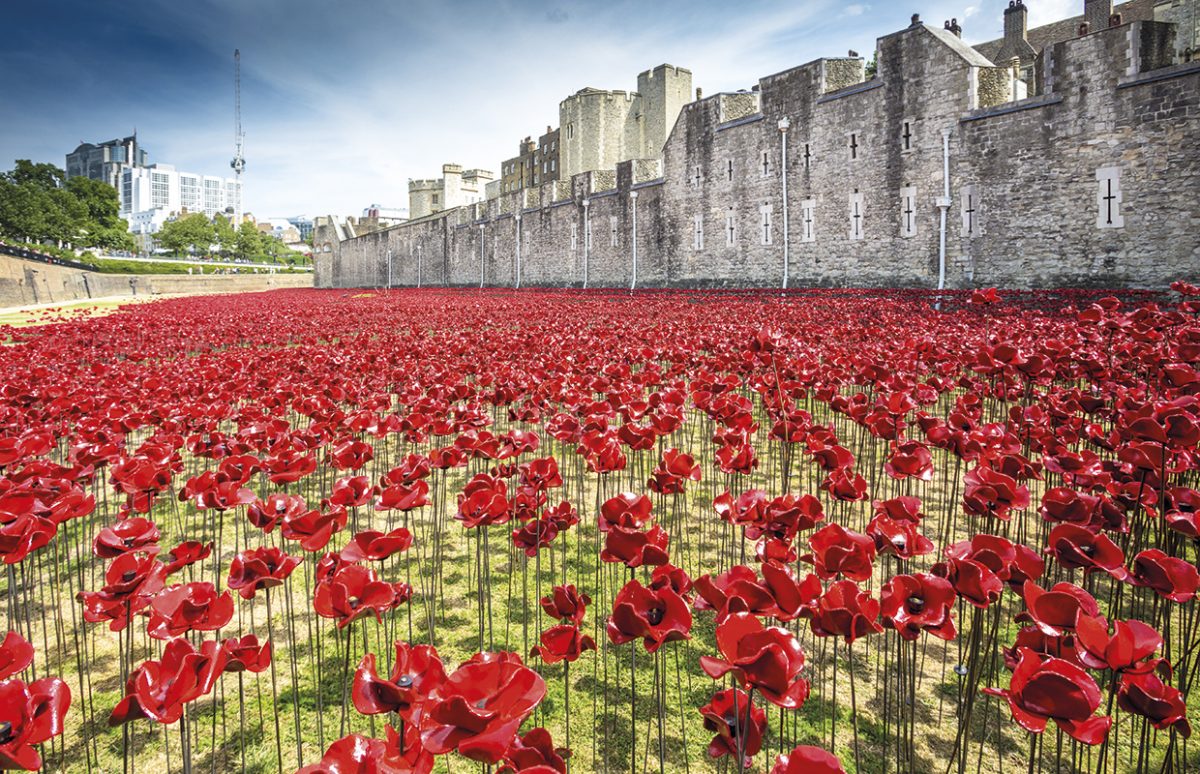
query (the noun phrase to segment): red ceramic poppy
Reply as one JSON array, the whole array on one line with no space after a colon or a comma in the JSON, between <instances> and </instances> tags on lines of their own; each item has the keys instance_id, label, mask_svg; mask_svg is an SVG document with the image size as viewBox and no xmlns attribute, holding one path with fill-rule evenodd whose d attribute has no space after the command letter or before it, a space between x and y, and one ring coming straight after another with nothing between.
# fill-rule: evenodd
<instances>
[{"instance_id":1,"label":"red ceramic poppy","mask_svg":"<svg viewBox=\"0 0 1200 774\"><path fill-rule=\"evenodd\" d=\"M231 620L234 610L232 594L228 591L219 594L211 582L196 582L177 585L160 591L150 603L150 618L148 626L148 634L155 639L168 640L191 631L212 631L220 629Z\"/></svg>"},{"instance_id":2,"label":"red ceramic poppy","mask_svg":"<svg viewBox=\"0 0 1200 774\"><path fill-rule=\"evenodd\" d=\"M426 698L446 681L446 674L436 649L427 645L412 645L398 640L395 644L395 657L390 677L386 680L377 675L375 654L368 653L361 660L355 673L352 689L352 698L357 711L370 715L396 712L408 723L420 723L420 710Z\"/></svg>"},{"instance_id":3,"label":"red ceramic poppy","mask_svg":"<svg viewBox=\"0 0 1200 774\"><path fill-rule=\"evenodd\" d=\"M493 764L499 761L509 748L520 726L546 695L546 685L537 672L524 665L516 654L480 654L462 665L429 695L421 723L421 737L424 747L436 756L453 750L472 760Z\"/></svg>"},{"instance_id":4,"label":"red ceramic poppy","mask_svg":"<svg viewBox=\"0 0 1200 774\"><path fill-rule=\"evenodd\" d=\"M591 637L582 633L578 625L565 623L550 628L540 634L540 644L531 651L530 657L539 656L545 663L556 663L560 661L575 662L586 650L596 650L596 644Z\"/></svg>"},{"instance_id":5,"label":"red ceramic poppy","mask_svg":"<svg viewBox=\"0 0 1200 774\"><path fill-rule=\"evenodd\" d=\"M248 549L236 555L231 563L227 584L230 589L237 590L243 599L250 599L254 597L258 589L269 589L283 584L302 560L298 557L293 557L274 547L261 547L256 549Z\"/></svg>"},{"instance_id":6,"label":"red ceramic poppy","mask_svg":"<svg viewBox=\"0 0 1200 774\"><path fill-rule=\"evenodd\" d=\"M1123 674L1117 696L1118 705L1126 711L1149 719L1155 728L1161 730L1174 729L1185 739L1190 737L1191 727L1183 694L1176 688L1166 683L1154 672Z\"/></svg>"},{"instance_id":7,"label":"red ceramic poppy","mask_svg":"<svg viewBox=\"0 0 1200 774\"><path fill-rule=\"evenodd\" d=\"M549 519L533 518L511 533L513 544L528 557L535 557L541 549L551 545L558 533L557 525Z\"/></svg>"},{"instance_id":8,"label":"red ceramic poppy","mask_svg":"<svg viewBox=\"0 0 1200 774\"><path fill-rule=\"evenodd\" d=\"M382 488L374 506L375 511L391 510L408 511L428 504L429 484L423 480L419 480L409 483L395 483Z\"/></svg>"},{"instance_id":9,"label":"red ceramic poppy","mask_svg":"<svg viewBox=\"0 0 1200 774\"><path fill-rule=\"evenodd\" d=\"M641 637L647 652L653 653L665 643L689 638L692 624L692 615L685 600L671 588L648 589L635 579L625 584L615 597L612 613L607 622L606 631L611 642L620 645Z\"/></svg>"},{"instance_id":10,"label":"red ceramic poppy","mask_svg":"<svg viewBox=\"0 0 1200 774\"><path fill-rule=\"evenodd\" d=\"M355 534L340 554L341 561L348 563L355 563L363 560L372 561L381 561L397 553L406 551L411 547L413 540L411 532L403 527L398 527L390 532L366 531Z\"/></svg>"},{"instance_id":11,"label":"red ceramic poppy","mask_svg":"<svg viewBox=\"0 0 1200 774\"><path fill-rule=\"evenodd\" d=\"M865 534L872 538L879 554L895 556L902 559L908 559L933 552L934 548L933 542L921 533L918 524L905 519L895 520L885 514L878 514L869 523Z\"/></svg>"},{"instance_id":12,"label":"red ceramic poppy","mask_svg":"<svg viewBox=\"0 0 1200 774\"><path fill-rule=\"evenodd\" d=\"M614 526L623 528L627 530L639 530L651 519L652 504L649 497L628 492L623 492L604 502L601 506L599 517L599 530L606 533Z\"/></svg>"},{"instance_id":13,"label":"red ceramic poppy","mask_svg":"<svg viewBox=\"0 0 1200 774\"><path fill-rule=\"evenodd\" d=\"M308 511L307 504L302 496L283 493L272 493L264 500L257 500L250 504L246 512L247 519L256 527L266 533L272 532L279 523L291 519L295 519Z\"/></svg>"},{"instance_id":14,"label":"red ceramic poppy","mask_svg":"<svg viewBox=\"0 0 1200 774\"><path fill-rule=\"evenodd\" d=\"M210 556L214 546L213 541L206 544L196 541L184 541L162 557L166 562L165 573L169 575L186 567L204 560Z\"/></svg>"},{"instance_id":15,"label":"red ceramic poppy","mask_svg":"<svg viewBox=\"0 0 1200 774\"><path fill-rule=\"evenodd\" d=\"M434 757L422 746L418 729L414 726L406 727L403 737L389 725L385 727L388 739L382 740L351 734L332 743L327 749L320 762L302 767L295 774L428 774L433 771Z\"/></svg>"},{"instance_id":16,"label":"red ceramic poppy","mask_svg":"<svg viewBox=\"0 0 1200 774\"><path fill-rule=\"evenodd\" d=\"M327 545L331 537L345 528L350 517L343 507L335 507L327 512L313 509L283 520L281 535L286 539L298 541L303 549L310 552L319 551Z\"/></svg>"},{"instance_id":17,"label":"red ceramic poppy","mask_svg":"<svg viewBox=\"0 0 1200 774\"><path fill-rule=\"evenodd\" d=\"M981 463L965 475L966 486L963 503L966 513L982 516L993 516L1002 520L1009 520L1012 510L1021 510L1027 507L1030 501L1028 488L1017 483L1015 478L991 467L985 463Z\"/></svg>"},{"instance_id":18,"label":"red ceramic poppy","mask_svg":"<svg viewBox=\"0 0 1200 774\"><path fill-rule=\"evenodd\" d=\"M848 580L832 582L827 590L804 613L810 617L811 630L818 636L840 636L849 643L868 634L882 632L882 626L877 622L881 604L867 592L861 590L855 582Z\"/></svg>"},{"instance_id":19,"label":"red ceramic poppy","mask_svg":"<svg viewBox=\"0 0 1200 774\"><path fill-rule=\"evenodd\" d=\"M1101 703L1101 693L1094 679L1078 666L1057 658L1043 658L1029 649L1022 649L1008 689L984 688L985 693L1003 697L1008 701L1014 720L1023 728L1033 733L1042 733L1051 719L1072 738L1089 745L1097 745L1106 737L1112 722L1112 717L1092 715Z\"/></svg>"},{"instance_id":20,"label":"red ceramic poppy","mask_svg":"<svg viewBox=\"0 0 1200 774\"><path fill-rule=\"evenodd\" d=\"M540 605L545 612L552 617L563 621L577 624L582 622L585 614L587 605L591 603L590 597L578 591L573 584L571 585L561 585L553 587L550 594L540 599Z\"/></svg>"},{"instance_id":21,"label":"red ceramic poppy","mask_svg":"<svg viewBox=\"0 0 1200 774\"><path fill-rule=\"evenodd\" d=\"M779 627L766 627L751 613L740 612L730 614L717 625L716 634L717 647L721 655L719 659L704 655L700 656L700 665L705 672L716 680L732 672L743 688L757 690L771 703L789 709L798 709L808 697L809 685L800 675L805 663L805 655L794 635Z\"/></svg>"},{"instance_id":22,"label":"red ceramic poppy","mask_svg":"<svg viewBox=\"0 0 1200 774\"><path fill-rule=\"evenodd\" d=\"M111 631L120 631L125 628L131 615L145 608L153 596L165 586L166 567L153 557L140 552L129 552L121 555L112 560L105 574L105 586L98 592L81 592L78 596L84 607L83 616L86 621L97 622L108 621Z\"/></svg>"},{"instance_id":23,"label":"red ceramic poppy","mask_svg":"<svg viewBox=\"0 0 1200 774\"><path fill-rule=\"evenodd\" d=\"M224 641L221 646L225 653L227 659L225 667L225 672L237 672L248 671L252 673L260 673L264 671L270 666L272 655L272 645L269 641L260 643L256 635L249 634L239 638L232 638Z\"/></svg>"},{"instance_id":24,"label":"red ceramic poppy","mask_svg":"<svg viewBox=\"0 0 1200 774\"><path fill-rule=\"evenodd\" d=\"M1090 617L1098 617L1100 613L1096 600L1085 590L1072 584L1063 582L1057 584L1048 591L1028 580L1023 588L1023 593L1026 609L1015 617L1016 621L1032 623L1048 636L1061 636L1065 633L1074 632L1076 621L1080 614Z\"/></svg>"},{"instance_id":25,"label":"red ceramic poppy","mask_svg":"<svg viewBox=\"0 0 1200 774\"><path fill-rule=\"evenodd\" d=\"M875 541L869 536L847 530L839 524L829 524L812 534L809 541L812 552L802 556L801 560L814 565L817 575L824 579L830 579L840 575L853 580L864 581L871 577L876 553Z\"/></svg>"},{"instance_id":26,"label":"red ceramic poppy","mask_svg":"<svg viewBox=\"0 0 1200 774\"><path fill-rule=\"evenodd\" d=\"M511 507L507 495L507 486L504 481L485 474L478 474L469 481L458 498L458 511L455 517L467 528L503 524L508 522L511 517Z\"/></svg>"},{"instance_id":27,"label":"red ceramic poppy","mask_svg":"<svg viewBox=\"0 0 1200 774\"><path fill-rule=\"evenodd\" d=\"M569 749L555 747L550 733L541 727L532 729L524 735L516 736L504 756L504 761L496 774L566 774L567 770L566 760L572 754Z\"/></svg>"},{"instance_id":28,"label":"red ceramic poppy","mask_svg":"<svg viewBox=\"0 0 1200 774\"><path fill-rule=\"evenodd\" d=\"M601 559L606 562L620 562L631 568L646 566L659 566L669 562L669 534L658 525L651 526L648 530L629 529L613 525L605 537L605 545L600 555Z\"/></svg>"},{"instance_id":29,"label":"red ceramic poppy","mask_svg":"<svg viewBox=\"0 0 1200 774\"><path fill-rule=\"evenodd\" d=\"M34 647L18 633L9 631L0 645L0 680L5 680L22 671L32 663L34 656Z\"/></svg>"},{"instance_id":30,"label":"red ceramic poppy","mask_svg":"<svg viewBox=\"0 0 1200 774\"><path fill-rule=\"evenodd\" d=\"M1151 658L1156 651L1163 646L1163 639L1155 629L1140 621L1134 620L1114 622L1114 633L1110 636L1104 619L1091 617L1081 612L1077 616L1075 638L1081 663L1092 669L1108 669L1121 672L1145 672L1153 670L1159 662Z\"/></svg>"},{"instance_id":31,"label":"red ceramic poppy","mask_svg":"<svg viewBox=\"0 0 1200 774\"><path fill-rule=\"evenodd\" d=\"M899 575L892 578L884 585L881 594L880 607L883 623L886 627L895 629L904 640L915 640L923 630L945 640L951 640L957 635L951 611L956 597L955 592L949 581L934 575L921 573L914 575Z\"/></svg>"},{"instance_id":32,"label":"red ceramic poppy","mask_svg":"<svg viewBox=\"0 0 1200 774\"><path fill-rule=\"evenodd\" d=\"M771 769L770 774L846 774L836 755L815 746L801 745L794 748L790 753L777 756L775 765Z\"/></svg>"},{"instance_id":33,"label":"red ceramic poppy","mask_svg":"<svg viewBox=\"0 0 1200 774\"><path fill-rule=\"evenodd\" d=\"M739 689L727 689L715 693L707 704L698 709L704 720L705 729L715 734L708 747L708 755L716 760L729 755L736 761L739 751L744 755L742 768L750 768L753 758L761 749L766 726L766 712L760 707L753 705L747 692Z\"/></svg>"},{"instance_id":34,"label":"red ceramic poppy","mask_svg":"<svg viewBox=\"0 0 1200 774\"><path fill-rule=\"evenodd\" d=\"M0 769L20 769L35 771L42 767L42 759L35 746L64 732L64 720L70 706L71 694L67 685L59 678L50 677L37 680L27 685L19 679L10 679L0 682Z\"/></svg>"},{"instance_id":35,"label":"red ceramic poppy","mask_svg":"<svg viewBox=\"0 0 1200 774\"><path fill-rule=\"evenodd\" d=\"M336 620L338 628L344 628L363 615L373 614L378 620L382 620L382 613L408 601L412 594L411 587L404 583L391 583L380 580L375 571L362 565L354 564L339 568L330 578L319 581L314 589L313 606L319 616Z\"/></svg>"},{"instance_id":36,"label":"red ceramic poppy","mask_svg":"<svg viewBox=\"0 0 1200 774\"><path fill-rule=\"evenodd\" d=\"M103 559L111 559L130 551L140 551L152 555L158 552L159 531L154 523L143 517L133 517L117 521L112 527L102 527L93 540L93 555Z\"/></svg>"},{"instance_id":37,"label":"red ceramic poppy","mask_svg":"<svg viewBox=\"0 0 1200 774\"><path fill-rule=\"evenodd\" d=\"M1112 540L1102 533L1094 533L1091 529L1063 522L1052 529L1048 537L1045 553L1054 556L1063 567L1070 569L1084 569L1086 573L1101 571L1106 573L1118 580L1122 580L1129 574L1124 566L1125 557L1123 552Z\"/></svg>"},{"instance_id":38,"label":"red ceramic poppy","mask_svg":"<svg viewBox=\"0 0 1200 774\"><path fill-rule=\"evenodd\" d=\"M378 487L372 486L368 477L364 475L339 478L334 482L331 493L327 503L342 509L362 506L372 501L378 491ZM289 523L285 521L285 526Z\"/></svg>"},{"instance_id":39,"label":"red ceramic poppy","mask_svg":"<svg viewBox=\"0 0 1200 774\"><path fill-rule=\"evenodd\" d=\"M116 726L139 718L148 717L162 724L169 724L179 720L183 713L185 704L209 693L225 666L228 657L227 653L216 640L203 642L198 651L184 637L169 641L160 660L148 660L135 670L128 680L125 697L115 707L109 718L109 725Z\"/></svg>"},{"instance_id":40,"label":"red ceramic poppy","mask_svg":"<svg viewBox=\"0 0 1200 774\"><path fill-rule=\"evenodd\" d=\"M1132 563L1130 581L1135 585L1149 587L1162 597L1171 601L1181 603L1187 602L1194 598L1200 585L1200 574L1195 565L1177 557L1169 556L1159 549L1147 549L1135 556Z\"/></svg>"}]
</instances>

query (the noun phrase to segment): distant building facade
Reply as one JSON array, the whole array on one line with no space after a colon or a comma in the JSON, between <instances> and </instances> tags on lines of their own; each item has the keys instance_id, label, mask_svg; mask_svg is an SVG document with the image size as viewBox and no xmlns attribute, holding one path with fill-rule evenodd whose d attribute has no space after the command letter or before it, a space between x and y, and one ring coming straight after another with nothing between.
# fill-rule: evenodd
<instances>
[{"instance_id":1,"label":"distant building facade","mask_svg":"<svg viewBox=\"0 0 1200 774\"><path fill-rule=\"evenodd\" d=\"M116 139L97 144L82 143L72 152L66 155L65 171L68 178L80 176L102 181L115 188L119 188L123 173L126 169L144 167L148 165L148 153L140 147L136 134L122 139Z\"/></svg>"},{"instance_id":2,"label":"distant building facade","mask_svg":"<svg viewBox=\"0 0 1200 774\"><path fill-rule=\"evenodd\" d=\"M479 169L464 170L459 164L447 163L442 168L443 176L437 179L409 180L409 218L414 219L422 218L434 213L483 201L486 197L486 185L494 180L494 173Z\"/></svg>"},{"instance_id":3,"label":"distant building facade","mask_svg":"<svg viewBox=\"0 0 1200 774\"><path fill-rule=\"evenodd\" d=\"M501 166L500 186L496 190L496 194L506 194L558 180L560 172L559 147L560 131L547 126L545 133L535 142L528 136L519 144L518 155L503 162Z\"/></svg>"},{"instance_id":4,"label":"distant building facade","mask_svg":"<svg viewBox=\"0 0 1200 774\"><path fill-rule=\"evenodd\" d=\"M123 171L119 195L122 216L154 209L162 209L169 213L203 213L210 218L219 213L227 215L231 220L240 207L241 190L239 181L234 178L214 177L179 171L170 165L157 164L147 167L130 168Z\"/></svg>"}]
</instances>

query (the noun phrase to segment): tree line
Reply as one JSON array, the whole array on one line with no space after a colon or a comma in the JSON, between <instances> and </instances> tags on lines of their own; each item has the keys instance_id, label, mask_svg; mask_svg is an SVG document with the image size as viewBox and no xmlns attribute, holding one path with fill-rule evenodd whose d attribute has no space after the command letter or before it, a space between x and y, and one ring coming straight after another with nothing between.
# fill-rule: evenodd
<instances>
[{"instance_id":1,"label":"tree line","mask_svg":"<svg viewBox=\"0 0 1200 774\"><path fill-rule=\"evenodd\" d=\"M59 246L116 250L132 250L135 244L126 222L119 214L119 200L115 189L103 182L84 177L67 178L63 170L49 163L34 163L28 160L17 160L13 169L0 174L0 235L14 240L32 243L51 242Z\"/></svg>"}]
</instances>

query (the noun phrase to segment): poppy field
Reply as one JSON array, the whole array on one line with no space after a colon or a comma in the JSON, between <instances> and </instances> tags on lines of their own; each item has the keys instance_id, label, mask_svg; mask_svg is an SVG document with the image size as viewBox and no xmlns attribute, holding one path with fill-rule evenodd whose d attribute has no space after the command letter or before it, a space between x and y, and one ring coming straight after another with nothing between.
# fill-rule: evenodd
<instances>
[{"instance_id":1,"label":"poppy field","mask_svg":"<svg viewBox=\"0 0 1200 774\"><path fill-rule=\"evenodd\" d=\"M1200 288L1181 282L1159 293L848 291L289 291L156 301L97 317L0 328L0 638L0 769L88 772L478 772L544 774L559 772L1200 772L1200 745L1188 738L1200 714L1200 614Z\"/></svg>"}]
</instances>

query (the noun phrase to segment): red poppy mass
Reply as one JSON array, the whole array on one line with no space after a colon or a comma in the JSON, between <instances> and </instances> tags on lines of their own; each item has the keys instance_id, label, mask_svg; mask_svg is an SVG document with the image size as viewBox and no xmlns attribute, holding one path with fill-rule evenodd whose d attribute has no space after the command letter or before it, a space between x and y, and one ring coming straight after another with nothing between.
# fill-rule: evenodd
<instances>
[{"instance_id":1,"label":"red poppy mass","mask_svg":"<svg viewBox=\"0 0 1200 774\"><path fill-rule=\"evenodd\" d=\"M522 774L609 770L810 772L975 770L1182 771L1193 758L1200 661L1200 288L1182 281L1161 292L867 291L295 291L146 303L103 317L0 329L0 594L6 630L0 645L0 769L92 772L150 768L389 774L467 769Z\"/></svg>"}]
</instances>

